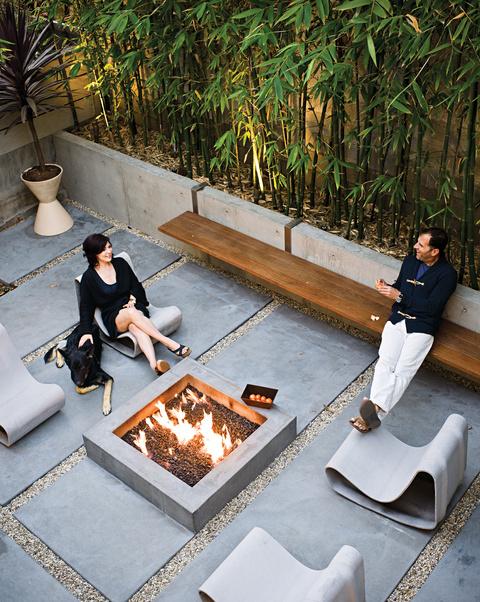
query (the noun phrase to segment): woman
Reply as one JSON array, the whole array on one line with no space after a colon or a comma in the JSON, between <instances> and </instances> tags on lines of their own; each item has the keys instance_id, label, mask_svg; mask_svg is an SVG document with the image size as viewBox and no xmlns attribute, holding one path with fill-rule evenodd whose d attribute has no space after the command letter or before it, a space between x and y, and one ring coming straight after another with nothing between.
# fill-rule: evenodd
<instances>
[{"instance_id":1,"label":"woman","mask_svg":"<svg viewBox=\"0 0 480 602\"><path fill-rule=\"evenodd\" d=\"M83 250L90 266L83 274L80 286L80 333L79 348L89 339L93 344L92 329L95 307L100 308L104 324L109 334L113 338L128 330L135 336L139 346L147 358L152 369L159 375L169 369L169 363L163 360L157 361L151 337L164 345L178 357L185 358L192 352L188 346L184 346L161 334L149 319L148 302L144 289L127 262L121 258L113 258L112 247L109 238L101 234L92 234L83 241Z\"/></svg>"}]
</instances>

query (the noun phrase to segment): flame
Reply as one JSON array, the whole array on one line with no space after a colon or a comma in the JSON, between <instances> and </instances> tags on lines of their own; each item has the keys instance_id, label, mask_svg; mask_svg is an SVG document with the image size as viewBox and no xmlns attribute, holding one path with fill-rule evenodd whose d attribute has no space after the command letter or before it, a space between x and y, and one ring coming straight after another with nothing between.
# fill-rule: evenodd
<instances>
[{"instance_id":1,"label":"flame","mask_svg":"<svg viewBox=\"0 0 480 602\"><path fill-rule=\"evenodd\" d=\"M171 408L167 411L165 405L160 402L156 402L157 411L145 420L149 428L153 430L156 424L166 429L176 436L179 445L186 445L196 437L200 435L202 444L201 451L210 456L213 465L218 464L229 452L240 444L241 440L237 439L233 443L227 424L222 425L221 433L216 433L213 429L213 413L203 410L203 418L192 425L186 418L186 412L182 409L183 405L193 404L192 408L199 404L211 406L208 397L204 394L199 398L190 388L180 395L175 396L178 400L178 406ZM137 436L134 440L134 444L148 457L152 457L147 448L145 431L140 430ZM169 447L168 452L172 457L175 451Z\"/></svg>"},{"instance_id":2,"label":"flame","mask_svg":"<svg viewBox=\"0 0 480 602\"><path fill-rule=\"evenodd\" d=\"M139 430L138 435L135 437L133 441L135 445L139 448L144 455L148 457L151 457L151 455L148 451L146 444L146 435L144 430Z\"/></svg>"}]
</instances>

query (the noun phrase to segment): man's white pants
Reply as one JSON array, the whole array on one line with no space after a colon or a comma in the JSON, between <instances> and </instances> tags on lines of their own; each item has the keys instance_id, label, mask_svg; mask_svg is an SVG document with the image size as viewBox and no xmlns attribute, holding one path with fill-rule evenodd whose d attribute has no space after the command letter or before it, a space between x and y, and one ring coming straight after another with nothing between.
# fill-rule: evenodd
<instances>
[{"instance_id":1,"label":"man's white pants","mask_svg":"<svg viewBox=\"0 0 480 602\"><path fill-rule=\"evenodd\" d=\"M432 335L421 333L407 333L405 319L394 325L390 320L385 325L382 335L382 339L379 351L379 358L376 364L371 388L370 399L383 410L380 414L389 412L400 399L428 353L435 339Z\"/></svg>"}]
</instances>

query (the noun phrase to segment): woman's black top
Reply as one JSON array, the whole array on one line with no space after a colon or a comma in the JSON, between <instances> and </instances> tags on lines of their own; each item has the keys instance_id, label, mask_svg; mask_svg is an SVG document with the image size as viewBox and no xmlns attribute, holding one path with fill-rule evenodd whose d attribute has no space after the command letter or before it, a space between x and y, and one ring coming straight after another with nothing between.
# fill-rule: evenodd
<instances>
[{"instance_id":1,"label":"woman's black top","mask_svg":"<svg viewBox=\"0 0 480 602\"><path fill-rule=\"evenodd\" d=\"M144 288L129 265L123 258L118 257L111 260L116 273L116 282L112 285L105 283L95 269L90 267L84 272L80 285L80 321L79 325L80 335L92 333L93 320L95 308L100 308L102 315L102 319L111 337L115 337L119 334L115 324L115 319L119 312L128 302L131 294L136 298L135 307L143 312L145 316L149 317L147 306L149 305Z\"/></svg>"}]
</instances>

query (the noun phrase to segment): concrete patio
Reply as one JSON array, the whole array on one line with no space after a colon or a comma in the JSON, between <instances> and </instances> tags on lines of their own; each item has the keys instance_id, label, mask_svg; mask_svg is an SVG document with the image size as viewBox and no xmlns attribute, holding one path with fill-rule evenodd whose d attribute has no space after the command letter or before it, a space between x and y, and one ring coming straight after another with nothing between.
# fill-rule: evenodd
<instances>
[{"instance_id":1,"label":"concrete patio","mask_svg":"<svg viewBox=\"0 0 480 602\"><path fill-rule=\"evenodd\" d=\"M478 536L480 488L480 395L426 368L419 372L401 402L384 422L394 435L411 445L427 444L450 414L458 413L468 420L469 445L466 474L445 521L434 531L415 530L368 511L333 493L324 474L324 465L349 432L348 416L353 415L371 380L377 348L271 292L218 271L127 226L74 203L67 204L76 221L73 230L49 239L33 234L32 217L0 232L0 278L16 287L0 298L0 321L6 328L32 374L41 382L57 382L66 392L66 407L9 449L0 445L0 602L84 600L199 602L198 587L255 525L264 528L299 560L312 568L323 568L343 544L353 545L362 553L365 563L367 601L480 601L480 542ZM280 389L275 403L282 412L296 418L297 436L286 449L198 533L191 532L85 456L82 435L102 420L100 389L82 397L76 393L67 369L44 363L42 354L72 330L78 318L73 279L86 268L80 242L92 231L110 235L115 252L128 251L154 305L179 305L184 319L174 338L193 347L192 359L242 389L249 382ZM143 356L131 359L104 345L103 368L114 377L113 411L156 379ZM157 356L174 364L180 361L158 345Z\"/></svg>"}]
</instances>

